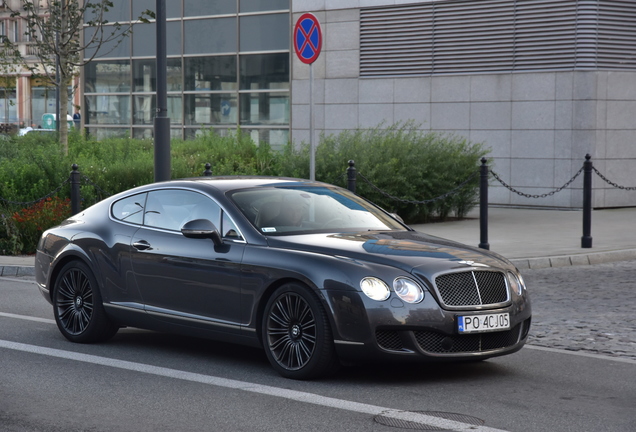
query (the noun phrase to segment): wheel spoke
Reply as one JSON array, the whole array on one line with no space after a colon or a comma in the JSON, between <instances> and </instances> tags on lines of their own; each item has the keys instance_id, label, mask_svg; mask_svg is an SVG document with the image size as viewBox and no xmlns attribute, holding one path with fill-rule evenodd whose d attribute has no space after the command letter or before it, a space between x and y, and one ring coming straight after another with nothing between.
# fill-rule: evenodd
<instances>
[{"instance_id":1,"label":"wheel spoke","mask_svg":"<svg viewBox=\"0 0 636 432\"><path fill-rule=\"evenodd\" d=\"M272 313L270 315L270 320L282 327L285 327L289 325L289 321L284 319L284 318L279 316L272 311Z\"/></svg>"},{"instance_id":2,"label":"wheel spoke","mask_svg":"<svg viewBox=\"0 0 636 432\"><path fill-rule=\"evenodd\" d=\"M283 345L286 344L290 344L292 343L290 338L286 335L283 336L273 341L270 343L270 345L274 351L275 350L279 348Z\"/></svg>"}]
</instances>

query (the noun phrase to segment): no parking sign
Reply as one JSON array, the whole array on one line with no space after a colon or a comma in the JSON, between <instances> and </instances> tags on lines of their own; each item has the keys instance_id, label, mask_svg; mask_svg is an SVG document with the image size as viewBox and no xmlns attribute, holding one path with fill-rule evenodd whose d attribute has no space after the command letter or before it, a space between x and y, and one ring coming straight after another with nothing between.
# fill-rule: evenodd
<instances>
[{"instance_id":1,"label":"no parking sign","mask_svg":"<svg viewBox=\"0 0 636 432\"><path fill-rule=\"evenodd\" d=\"M297 55L301 62L308 64L310 69L309 92L309 113L310 135L310 180L315 180L315 153L314 132L313 105L313 64L320 54L322 46L322 31L318 20L312 13L305 13L300 16L295 25L293 33L294 48Z\"/></svg>"},{"instance_id":2,"label":"no parking sign","mask_svg":"<svg viewBox=\"0 0 636 432\"><path fill-rule=\"evenodd\" d=\"M294 46L295 51L298 57L303 63L308 64L315 62L321 52L322 44L322 31L317 18L312 13L305 13L300 17L296 23L293 34Z\"/></svg>"}]
</instances>

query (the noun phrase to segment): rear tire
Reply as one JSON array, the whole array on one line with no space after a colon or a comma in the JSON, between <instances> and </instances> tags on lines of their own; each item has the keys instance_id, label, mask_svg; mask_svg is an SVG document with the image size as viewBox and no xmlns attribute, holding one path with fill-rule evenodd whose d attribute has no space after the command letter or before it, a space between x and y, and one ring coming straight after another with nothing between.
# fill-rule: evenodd
<instances>
[{"instance_id":1,"label":"rear tire","mask_svg":"<svg viewBox=\"0 0 636 432\"><path fill-rule=\"evenodd\" d=\"M81 261L72 261L63 266L53 288L53 306L55 319L60 332L70 341L80 343L89 343L106 341L114 336L119 329L106 315L96 279L88 266Z\"/></svg>"},{"instance_id":2,"label":"rear tire","mask_svg":"<svg viewBox=\"0 0 636 432\"><path fill-rule=\"evenodd\" d=\"M288 283L278 288L269 299L266 305L261 326L263 344L269 361L276 371L284 377L294 379L303 380L321 377L335 371L339 365L335 351L332 334L328 318L324 308L315 294L307 287L298 283Z\"/></svg>"}]
</instances>

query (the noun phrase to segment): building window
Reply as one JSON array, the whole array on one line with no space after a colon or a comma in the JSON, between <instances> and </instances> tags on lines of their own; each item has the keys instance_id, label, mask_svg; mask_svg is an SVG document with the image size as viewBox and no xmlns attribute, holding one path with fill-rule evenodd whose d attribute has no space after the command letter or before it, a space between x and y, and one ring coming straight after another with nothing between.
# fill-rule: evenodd
<instances>
[{"instance_id":1,"label":"building window","mask_svg":"<svg viewBox=\"0 0 636 432\"><path fill-rule=\"evenodd\" d=\"M235 54L230 56L200 57L190 57L184 59L185 65L185 91L209 91L214 90L225 91L237 89L237 62Z\"/></svg>"},{"instance_id":2,"label":"building window","mask_svg":"<svg viewBox=\"0 0 636 432\"><path fill-rule=\"evenodd\" d=\"M266 54L244 55L240 56L240 90L290 89L290 70L289 53L275 53L273 54Z\"/></svg>"},{"instance_id":3,"label":"building window","mask_svg":"<svg viewBox=\"0 0 636 432\"><path fill-rule=\"evenodd\" d=\"M236 1L221 1L199 0L184 0L184 17L203 16L224 15L235 14L237 13L236 5Z\"/></svg>"},{"instance_id":4,"label":"building window","mask_svg":"<svg viewBox=\"0 0 636 432\"><path fill-rule=\"evenodd\" d=\"M184 38L185 54L202 54L231 53L237 51L237 42L236 37L228 37L228 35L236 35L237 27L237 17L229 18L201 19L184 21Z\"/></svg>"},{"instance_id":5,"label":"building window","mask_svg":"<svg viewBox=\"0 0 636 432\"><path fill-rule=\"evenodd\" d=\"M168 112L172 125L171 136L186 138L195 136L206 128L213 128L217 133L224 134L241 126L258 142L269 142L275 146L285 145L289 136L290 106L290 57L291 41L290 0L237 0L218 2L206 0L171 0L167 2ZM128 127L128 135L145 138L152 137L152 127L156 113L156 25L152 23L135 23L131 36L100 49L97 59L84 68L85 121L87 128L98 137L121 133L123 127ZM108 18L136 17L147 9L154 10L155 0L133 0L132 5ZM84 57L89 57L94 51L87 50ZM86 28L85 35L92 29Z\"/></svg>"},{"instance_id":6,"label":"building window","mask_svg":"<svg viewBox=\"0 0 636 432\"><path fill-rule=\"evenodd\" d=\"M259 12L268 11L285 10L289 9L289 0L240 0L240 13Z\"/></svg>"},{"instance_id":7,"label":"building window","mask_svg":"<svg viewBox=\"0 0 636 432\"><path fill-rule=\"evenodd\" d=\"M101 93L124 92L130 91L131 73L130 60L109 60L107 61L94 61L88 64L85 68L85 93Z\"/></svg>"},{"instance_id":8,"label":"building window","mask_svg":"<svg viewBox=\"0 0 636 432\"><path fill-rule=\"evenodd\" d=\"M130 95L92 95L84 97L85 105L85 124L90 125L130 125L132 120L131 115L131 99Z\"/></svg>"},{"instance_id":9,"label":"building window","mask_svg":"<svg viewBox=\"0 0 636 432\"><path fill-rule=\"evenodd\" d=\"M200 94L184 94L185 116L185 125L192 125L209 126L216 125L237 125L237 97L236 93L218 93Z\"/></svg>"},{"instance_id":10,"label":"building window","mask_svg":"<svg viewBox=\"0 0 636 432\"><path fill-rule=\"evenodd\" d=\"M289 50L290 38L290 21L289 14L286 13L282 14L252 15L240 17L240 51L244 52L285 50Z\"/></svg>"}]
</instances>

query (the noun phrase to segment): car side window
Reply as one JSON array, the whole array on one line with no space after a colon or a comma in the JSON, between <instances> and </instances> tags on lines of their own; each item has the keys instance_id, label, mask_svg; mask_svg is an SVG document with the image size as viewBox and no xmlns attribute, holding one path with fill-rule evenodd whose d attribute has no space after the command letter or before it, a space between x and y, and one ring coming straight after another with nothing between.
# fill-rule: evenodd
<instances>
[{"instance_id":1,"label":"car side window","mask_svg":"<svg viewBox=\"0 0 636 432\"><path fill-rule=\"evenodd\" d=\"M114 203L111 210L114 218L121 221L136 224L141 224L143 220L144 210L144 206L146 199L146 193L142 193L122 199Z\"/></svg>"},{"instance_id":2,"label":"car side window","mask_svg":"<svg viewBox=\"0 0 636 432\"><path fill-rule=\"evenodd\" d=\"M218 204L205 195L193 191L176 189L166 189L149 192L144 211L144 225L164 229L179 231L186 222L196 219L207 219L214 223L217 228L220 227L220 218L221 210Z\"/></svg>"},{"instance_id":3,"label":"car side window","mask_svg":"<svg viewBox=\"0 0 636 432\"><path fill-rule=\"evenodd\" d=\"M144 211L144 225L152 227L178 231L184 223L191 219L190 215L196 199L206 198L204 196L190 191L175 189L166 189L149 192Z\"/></svg>"}]
</instances>

